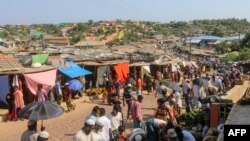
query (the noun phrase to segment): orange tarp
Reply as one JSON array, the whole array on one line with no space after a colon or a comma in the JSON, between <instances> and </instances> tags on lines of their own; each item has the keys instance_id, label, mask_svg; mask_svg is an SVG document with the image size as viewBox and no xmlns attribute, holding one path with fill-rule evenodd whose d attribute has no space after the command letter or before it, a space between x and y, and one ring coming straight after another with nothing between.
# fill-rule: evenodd
<instances>
[{"instance_id":1,"label":"orange tarp","mask_svg":"<svg viewBox=\"0 0 250 141\"><path fill-rule=\"evenodd\" d=\"M115 65L114 68L117 74L120 81L123 82L126 80L127 76L127 75L129 72L129 65L126 61L126 63L123 63Z\"/></svg>"}]
</instances>

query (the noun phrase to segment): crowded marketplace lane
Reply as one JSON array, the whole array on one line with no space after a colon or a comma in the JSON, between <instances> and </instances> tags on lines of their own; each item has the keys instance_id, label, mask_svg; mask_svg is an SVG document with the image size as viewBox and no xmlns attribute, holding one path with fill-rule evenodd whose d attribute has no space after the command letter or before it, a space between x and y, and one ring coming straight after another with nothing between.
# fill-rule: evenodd
<instances>
[{"instance_id":1,"label":"crowded marketplace lane","mask_svg":"<svg viewBox=\"0 0 250 141\"><path fill-rule=\"evenodd\" d=\"M90 99L86 96L78 100L74 100L77 105L75 111L67 112L61 116L53 119L47 120L44 121L45 130L50 132L50 140L55 141L72 141L73 135L83 126L85 118L91 111L93 107L97 105L106 109L106 113L110 113L112 110L113 106L101 104L97 104L100 102L96 101L92 102L88 100ZM28 120L20 121L21 120L13 122L1 123L0 129L1 133L1 140L10 141L15 141L20 140L20 138L25 129L27 129L27 124ZM153 116L154 112L154 110L152 110L152 107L156 107L156 97L155 99L153 95L143 95L145 100L144 100L142 104L142 108L144 115L145 119L146 118L150 116ZM127 131L125 132L130 133L132 125L131 121L129 121L125 120L126 126ZM38 122L38 130L40 130L41 124L41 122ZM124 114L127 109L127 106L123 107ZM66 109L66 106L63 107Z\"/></svg>"}]
</instances>

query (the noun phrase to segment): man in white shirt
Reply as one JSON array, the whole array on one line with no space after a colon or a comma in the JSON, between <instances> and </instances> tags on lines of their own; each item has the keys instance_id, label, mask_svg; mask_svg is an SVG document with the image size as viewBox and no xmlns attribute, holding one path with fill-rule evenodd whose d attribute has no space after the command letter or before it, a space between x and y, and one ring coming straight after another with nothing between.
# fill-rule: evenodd
<instances>
[{"instance_id":1,"label":"man in white shirt","mask_svg":"<svg viewBox=\"0 0 250 141\"><path fill-rule=\"evenodd\" d=\"M104 108L100 108L100 116L98 120L100 123L104 125L104 132L103 133L104 141L109 141L111 136L111 132L112 134L111 129L111 123L109 119L105 116L105 109Z\"/></svg>"},{"instance_id":2,"label":"man in white shirt","mask_svg":"<svg viewBox=\"0 0 250 141\"><path fill-rule=\"evenodd\" d=\"M180 92L176 91L175 90L173 95L175 99L175 105L178 113L180 114L182 106L182 103L181 96Z\"/></svg>"},{"instance_id":3,"label":"man in white shirt","mask_svg":"<svg viewBox=\"0 0 250 141\"><path fill-rule=\"evenodd\" d=\"M84 126L84 127L73 136L73 141L93 141L93 137L94 139L96 135L92 133L93 127L94 129L95 121L93 119L89 119L85 121Z\"/></svg>"},{"instance_id":4,"label":"man in white shirt","mask_svg":"<svg viewBox=\"0 0 250 141\"><path fill-rule=\"evenodd\" d=\"M21 137L21 141L36 141L37 135L38 137L37 128L37 121L33 120L29 120L28 123L28 130L27 130L23 133Z\"/></svg>"},{"instance_id":5,"label":"man in white shirt","mask_svg":"<svg viewBox=\"0 0 250 141\"><path fill-rule=\"evenodd\" d=\"M119 125L120 126L122 122L122 115L119 111L118 107L116 106L114 106L113 109L113 111L107 116L111 123L111 125L112 131L118 129Z\"/></svg>"},{"instance_id":6,"label":"man in white shirt","mask_svg":"<svg viewBox=\"0 0 250 141\"><path fill-rule=\"evenodd\" d=\"M95 140L93 141L104 141L104 139L103 135L104 129L103 130L104 126L99 120L98 118L97 121L96 120L94 130L93 133L94 137L95 135Z\"/></svg>"},{"instance_id":7,"label":"man in white shirt","mask_svg":"<svg viewBox=\"0 0 250 141\"><path fill-rule=\"evenodd\" d=\"M166 92L167 87L162 84L162 82L160 82L158 87L157 88L157 99L159 99L164 98L163 91L165 90Z\"/></svg>"}]
</instances>

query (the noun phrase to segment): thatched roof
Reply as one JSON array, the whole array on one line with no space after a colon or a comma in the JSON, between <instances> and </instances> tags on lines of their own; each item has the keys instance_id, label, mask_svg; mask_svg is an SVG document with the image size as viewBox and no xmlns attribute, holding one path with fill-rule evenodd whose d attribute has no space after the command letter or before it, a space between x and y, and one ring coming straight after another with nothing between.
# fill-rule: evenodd
<instances>
[{"instance_id":1,"label":"thatched roof","mask_svg":"<svg viewBox=\"0 0 250 141\"><path fill-rule=\"evenodd\" d=\"M152 63L140 62L136 62L138 63L133 63L128 66L132 67L136 66L134 67L139 66L148 66Z\"/></svg>"}]
</instances>

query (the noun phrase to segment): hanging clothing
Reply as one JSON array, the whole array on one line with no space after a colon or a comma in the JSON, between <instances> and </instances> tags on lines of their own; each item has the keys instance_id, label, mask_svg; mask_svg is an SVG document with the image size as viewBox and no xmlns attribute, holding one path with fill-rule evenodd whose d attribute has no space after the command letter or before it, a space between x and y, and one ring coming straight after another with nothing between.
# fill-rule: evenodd
<instances>
[{"instance_id":1,"label":"hanging clothing","mask_svg":"<svg viewBox=\"0 0 250 141\"><path fill-rule=\"evenodd\" d=\"M12 84L13 88L14 86L18 86L19 88L18 77L17 75L14 75Z\"/></svg>"},{"instance_id":2,"label":"hanging clothing","mask_svg":"<svg viewBox=\"0 0 250 141\"><path fill-rule=\"evenodd\" d=\"M14 101L16 109L17 108L21 108L25 107L23 97L23 93L19 90L18 90L13 93L15 100Z\"/></svg>"}]
</instances>

